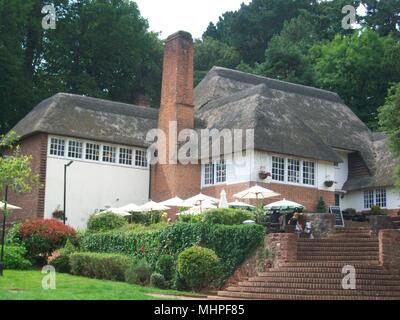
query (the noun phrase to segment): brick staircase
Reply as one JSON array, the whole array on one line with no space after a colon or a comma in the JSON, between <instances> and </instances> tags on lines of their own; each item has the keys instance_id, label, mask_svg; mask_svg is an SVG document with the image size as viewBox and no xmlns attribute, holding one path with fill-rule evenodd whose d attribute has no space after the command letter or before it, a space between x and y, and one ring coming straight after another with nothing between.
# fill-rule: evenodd
<instances>
[{"instance_id":1,"label":"brick staircase","mask_svg":"<svg viewBox=\"0 0 400 320\"><path fill-rule=\"evenodd\" d=\"M214 299L252 299L275 300L400 300L400 275L392 274L379 265L379 246L378 239L371 235L371 229L365 228L338 229L328 238L314 240L308 239L298 239L297 246L297 261L281 263L278 268L272 268L263 273L259 273L257 276L241 280L237 285L228 287L223 291L218 291L218 296L212 297ZM344 290L342 286L342 279L347 275L342 273L342 268L347 265L354 266L356 271L356 290Z\"/></svg>"}]
</instances>

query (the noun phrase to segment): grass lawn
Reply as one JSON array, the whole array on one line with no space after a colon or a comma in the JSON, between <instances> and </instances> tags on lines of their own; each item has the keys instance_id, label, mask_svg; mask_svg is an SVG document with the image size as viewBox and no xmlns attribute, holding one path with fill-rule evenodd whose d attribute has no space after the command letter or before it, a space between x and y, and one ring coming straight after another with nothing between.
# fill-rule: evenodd
<instances>
[{"instance_id":1,"label":"grass lawn","mask_svg":"<svg viewBox=\"0 0 400 320\"><path fill-rule=\"evenodd\" d=\"M147 294L159 294L163 295L167 294L180 295L185 293L169 290L163 290L132 285L126 283L98 280L58 273L56 276L56 290L42 290L42 280L44 276L40 271L22 271L4 270L4 277L0 277L0 300L146 300L157 299Z\"/></svg>"}]
</instances>

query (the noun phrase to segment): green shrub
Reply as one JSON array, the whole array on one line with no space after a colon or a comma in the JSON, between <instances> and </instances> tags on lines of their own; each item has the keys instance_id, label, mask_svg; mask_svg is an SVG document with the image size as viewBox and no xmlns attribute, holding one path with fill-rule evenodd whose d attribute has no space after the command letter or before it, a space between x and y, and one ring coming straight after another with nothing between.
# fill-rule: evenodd
<instances>
[{"instance_id":1,"label":"green shrub","mask_svg":"<svg viewBox=\"0 0 400 320\"><path fill-rule=\"evenodd\" d=\"M180 214L178 218L178 222L189 223L198 223L202 221L204 214L192 215L194 214Z\"/></svg>"},{"instance_id":2,"label":"green shrub","mask_svg":"<svg viewBox=\"0 0 400 320\"><path fill-rule=\"evenodd\" d=\"M155 211L151 212L140 212L132 213L131 222L135 224L139 224L146 225L156 224L160 223L162 219L162 215L161 212Z\"/></svg>"},{"instance_id":3,"label":"green shrub","mask_svg":"<svg viewBox=\"0 0 400 320\"><path fill-rule=\"evenodd\" d=\"M150 278L152 273L152 269L150 265L143 259L131 266L126 270L125 275L125 281L131 284L144 285L148 285L150 281Z\"/></svg>"},{"instance_id":4,"label":"green shrub","mask_svg":"<svg viewBox=\"0 0 400 320\"><path fill-rule=\"evenodd\" d=\"M255 217L253 213L246 210L234 209L213 209L211 210L207 210L204 214L203 221L207 223L217 224L230 225L234 225L241 224L247 220L254 220Z\"/></svg>"},{"instance_id":5,"label":"green shrub","mask_svg":"<svg viewBox=\"0 0 400 320\"><path fill-rule=\"evenodd\" d=\"M380 206L376 205L375 205L371 207L371 211L370 214L373 215L384 215L385 213L381 208Z\"/></svg>"},{"instance_id":6,"label":"green shrub","mask_svg":"<svg viewBox=\"0 0 400 320\"><path fill-rule=\"evenodd\" d=\"M156 266L156 271L160 274L168 281L172 280L173 277L175 273L175 260L173 256L169 255L161 255L158 259Z\"/></svg>"},{"instance_id":7,"label":"green shrub","mask_svg":"<svg viewBox=\"0 0 400 320\"><path fill-rule=\"evenodd\" d=\"M71 241L68 240L64 248L60 250L56 253L56 257L50 260L49 263L51 265L55 268L57 272L64 273L69 273L71 272L70 259L70 255L75 252L77 252L77 248L73 245Z\"/></svg>"},{"instance_id":8,"label":"green shrub","mask_svg":"<svg viewBox=\"0 0 400 320\"><path fill-rule=\"evenodd\" d=\"M124 255L118 254L90 253L74 253L70 255L71 274L100 279L118 281L125 281L125 271L130 268L133 263L133 258Z\"/></svg>"},{"instance_id":9,"label":"green shrub","mask_svg":"<svg viewBox=\"0 0 400 320\"><path fill-rule=\"evenodd\" d=\"M178 223L156 231L138 232L125 232L115 231L106 233L94 234L86 234L82 240L82 248L88 251L95 252L118 253L141 258L145 257L152 267L156 268L160 256L165 254L171 255L176 259L179 253L185 249L195 245L199 245L214 250L222 262L222 272L220 280L221 283L229 277L236 269L263 241L265 234L265 228L259 225L214 225L203 223Z\"/></svg>"},{"instance_id":10,"label":"green shrub","mask_svg":"<svg viewBox=\"0 0 400 320\"><path fill-rule=\"evenodd\" d=\"M123 217L114 214L112 213L107 212L96 215L92 215L89 219L87 226L87 230L90 232L103 232L112 230L120 228L128 224L127 220Z\"/></svg>"},{"instance_id":11,"label":"green shrub","mask_svg":"<svg viewBox=\"0 0 400 320\"><path fill-rule=\"evenodd\" d=\"M32 263L28 260L25 257L27 253L27 251L25 247L21 246L5 246L4 249L4 263L5 269L24 270L30 269L32 267Z\"/></svg>"},{"instance_id":12,"label":"green shrub","mask_svg":"<svg viewBox=\"0 0 400 320\"><path fill-rule=\"evenodd\" d=\"M139 232L150 231L154 231L159 230L168 226L170 224L168 224L164 222L159 222L159 223L147 225L141 224L130 224L126 225L119 229L117 230L122 232L129 231Z\"/></svg>"},{"instance_id":13,"label":"green shrub","mask_svg":"<svg viewBox=\"0 0 400 320\"><path fill-rule=\"evenodd\" d=\"M151 287L162 289L166 289L168 287L167 282L163 275L158 273L153 273L150 278L150 283Z\"/></svg>"},{"instance_id":14,"label":"green shrub","mask_svg":"<svg viewBox=\"0 0 400 320\"><path fill-rule=\"evenodd\" d=\"M351 215L356 215L357 212L356 209L352 208L348 208L348 209L343 210Z\"/></svg>"},{"instance_id":15,"label":"green shrub","mask_svg":"<svg viewBox=\"0 0 400 320\"><path fill-rule=\"evenodd\" d=\"M220 260L217 256L214 251L209 249L198 246L194 246L189 248L188 248L181 252L178 257L177 272L182 278L189 288L195 290L200 290L209 287L219 276L219 262Z\"/></svg>"},{"instance_id":16,"label":"green shrub","mask_svg":"<svg viewBox=\"0 0 400 320\"><path fill-rule=\"evenodd\" d=\"M22 238L20 232L21 224L14 224L8 231L6 235L5 242L8 245L22 245L23 243Z\"/></svg>"},{"instance_id":17,"label":"green shrub","mask_svg":"<svg viewBox=\"0 0 400 320\"><path fill-rule=\"evenodd\" d=\"M318 201L317 204L316 209L317 213L326 213L327 211L326 203L323 197L321 196Z\"/></svg>"}]
</instances>

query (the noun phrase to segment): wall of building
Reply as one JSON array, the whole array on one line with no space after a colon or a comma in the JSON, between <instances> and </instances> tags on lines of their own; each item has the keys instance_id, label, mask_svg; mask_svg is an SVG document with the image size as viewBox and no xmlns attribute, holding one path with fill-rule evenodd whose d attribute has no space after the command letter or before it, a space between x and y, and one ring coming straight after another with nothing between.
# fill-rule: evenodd
<instances>
[{"instance_id":1,"label":"wall of building","mask_svg":"<svg viewBox=\"0 0 400 320\"><path fill-rule=\"evenodd\" d=\"M343 163L338 163L334 168L334 180L336 183L336 187L335 185L336 190L342 190L345 183L348 179L348 172L349 174L348 165L348 152L337 150L336 151L342 159Z\"/></svg>"},{"instance_id":2,"label":"wall of building","mask_svg":"<svg viewBox=\"0 0 400 320\"><path fill-rule=\"evenodd\" d=\"M67 175L67 223L73 227L81 229L85 227L89 216L97 210L109 207L120 207L133 202L134 203L140 205L148 201L149 187L149 169L132 168L115 165L74 160L74 163L68 168ZM63 209L63 186L64 165L70 160L56 158L48 156L47 160L46 183L45 218L51 218L54 211L58 209Z\"/></svg>"},{"instance_id":3,"label":"wall of building","mask_svg":"<svg viewBox=\"0 0 400 320\"><path fill-rule=\"evenodd\" d=\"M204 185L204 165L202 175L202 192L213 197L219 198L222 190L227 192L228 201L234 201L233 195L253 185L257 184L282 194L278 197L264 200L263 203L267 204L284 198L301 203L310 211L314 211L318 200L322 195L328 206L334 204L334 197L335 185L329 188L325 187L324 182L328 179L334 179L335 170L333 163L321 161L315 161L315 185L311 186L300 184L295 184L263 180L258 176L261 166L268 172L272 172L272 154L264 152L256 151L247 153L240 163L236 161L227 164L226 175L226 183L211 185ZM235 155L233 159L238 159L241 155ZM283 157L287 156L278 155Z\"/></svg>"},{"instance_id":4,"label":"wall of building","mask_svg":"<svg viewBox=\"0 0 400 320\"><path fill-rule=\"evenodd\" d=\"M368 211L370 210L364 208L364 190L359 190L361 191L356 191L347 193L341 201L341 206L342 210L349 208L354 208L357 212ZM400 191L394 188L387 188L387 208L384 209L392 210L397 211L395 210L400 210Z\"/></svg>"},{"instance_id":5,"label":"wall of building","mask_svg":"<svg viewBox=\"0 0 400 320\"><path fill-rule=\"evenodd\" d=\"M20 150L21 154L32 156L31 163L32 173L38 177L38 183L33 185L31 192L22 194L10 191L8 201L11 204L16 205L22 208L22 210L14 210L8 220L9 223L14 222L22 222L26 220L30 220L44 217L44 196L46 177L46 170L47 140L47 134L40 133L26 138L20 142Z\"/></svg>"}]
</instances>

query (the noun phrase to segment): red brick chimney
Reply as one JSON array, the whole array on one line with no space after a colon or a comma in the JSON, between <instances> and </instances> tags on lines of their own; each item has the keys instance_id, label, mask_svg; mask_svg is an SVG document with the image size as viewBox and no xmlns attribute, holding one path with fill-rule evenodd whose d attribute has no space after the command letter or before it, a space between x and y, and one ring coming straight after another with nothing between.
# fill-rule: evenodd
<instances>
[{"instance_id":1,"label":"red brick chimney","mask_svg":"<svg viewBox=\"0 0 400 320\"><path fill-rule=\"evenodd\" d=\"M173 132L169 132L170 121L176 121L178 133L183 129L194 129L193 82L193 40L191 34L181 31L169 36L166 42L164 52L163 73L161 99L161 103L158 124L158 128L163 130L167 138L166 151L167 159L170 159L169 150L169 140L172 136ZM173 164L170 163L166 164L157 164L152 167L151 182L151 196L154 201L163 201L175 196L186 198L195 195L200 192L200 186L201 172L200 165L191 165ZM175 135L172 139L176 141Z\"/></svg>"}]
</instances>

